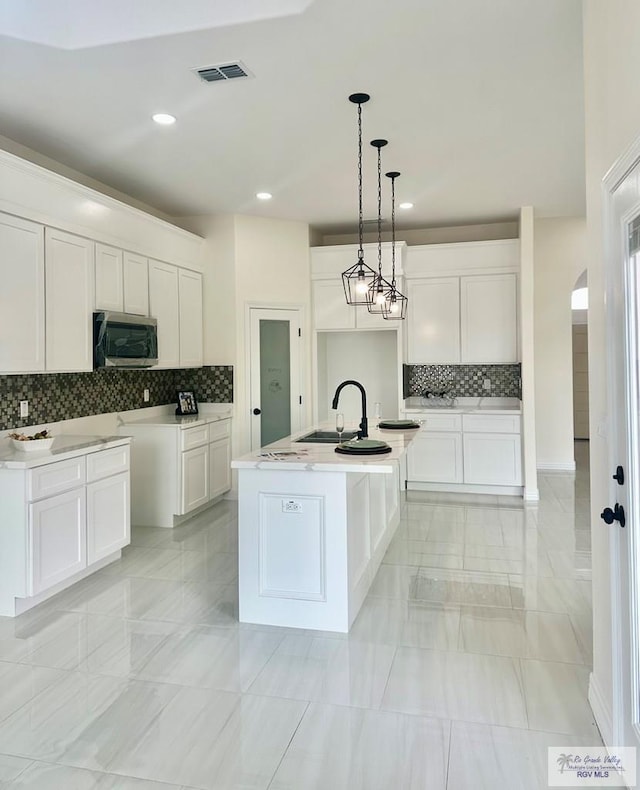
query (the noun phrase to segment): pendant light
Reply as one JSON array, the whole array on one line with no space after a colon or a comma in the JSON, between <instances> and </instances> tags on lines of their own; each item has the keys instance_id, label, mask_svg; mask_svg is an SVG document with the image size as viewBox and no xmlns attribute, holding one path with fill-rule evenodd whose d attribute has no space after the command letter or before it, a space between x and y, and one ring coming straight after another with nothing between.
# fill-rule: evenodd
<instances>
[{"instance_id":1,"label":"pendant light","mask_svg":"<svg viewBox=\"0 0 640 790\"><path fill-rule=\"evenodd\" d=\"M385 174L391 181L391 206L392 234L392 277L391 286L387 291L385 295L385 309L382 317L386 320L403 320L406 316L408 301L407 297L398 291L396 287L395 264L395 179L401 175L396 171L390 171Z\"/></svg>"},{"instance_id":2,"label":"pendant light","mask_svg":"<svg viewBox=\"0 0 640 790\"><path fill-rule=\"evenodd\" d=\"M365 93L355 93L349 96L349 101L357 105L358 131L358 190L359 212L359 245L357 262L342 274L343 285L347 304L368 306L371 298L370 293L370 288L376 277L375 271L364 262L363 240L362 157L362 105L370 100L370 96Z\"/></svg>"},{"instance_id":3,"label":"pendant light","mask_svg":"<svg viewBox=\"0 0 640 790\"><path fill-rule=\"evenodd\" d=\"M370 313L384 315L386 299L386 291L392 287L382 276L382 240L381 236L382 220L382 192L381 169L381 149L389 143L384 139L376 139L371 141L371 145L377 149L377 170L378 204L377 226L378 240L378 271L372 284L369 289L370 298L367 306Z\"/></svg>"}]
</instances>

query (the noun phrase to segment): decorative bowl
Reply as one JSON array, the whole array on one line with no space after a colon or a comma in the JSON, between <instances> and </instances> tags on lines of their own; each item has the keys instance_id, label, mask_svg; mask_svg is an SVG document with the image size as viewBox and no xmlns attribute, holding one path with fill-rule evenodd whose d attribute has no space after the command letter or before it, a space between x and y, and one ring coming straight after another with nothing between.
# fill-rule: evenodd
<instances>
[{"instance_id":1,"label":"decorative bowl","mask_svg":"<svg viewBox=\"0 0 640 790\"><path fill-rule=\"evenodd\" d=\"M14 449L23 452L33 452L42 451L50 449L55 439L52 436L51 438L26 440L22 441L14 439L11 439Z\"/></svg>"}]
</instances>

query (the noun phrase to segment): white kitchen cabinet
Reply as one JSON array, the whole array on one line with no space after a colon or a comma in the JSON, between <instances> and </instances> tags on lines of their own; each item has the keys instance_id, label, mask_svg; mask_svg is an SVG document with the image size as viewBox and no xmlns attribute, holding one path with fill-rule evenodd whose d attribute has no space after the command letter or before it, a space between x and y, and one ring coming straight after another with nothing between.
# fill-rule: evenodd
<instances>
[{"instance_id":1,"label":"white kitchen cabinet","mask_svg":"<svg viewBox=\"0 0 640 790\"><path fill-rule=\"evenodd\" d=\"M409 301L407 313L407 361L411 364L460 364L460 314L459 277L446 277L409 281L407 285L407 294Z\"/></svg>"},{"instance_id":2,"label":"white kitchen cabinet","mask_svg":"<svg viewBox=\"0 0 640 790\"><path fill-rule=\"evenodd\" d=\"M440 483L463 483L463 470L462 461L463 457L462 438L461 433L434 432L422 431L411 444L408 450L407 471L408 479L412 481Z\"/></svg>"},{"instance_id":3,"label":"white kitchen cabinet","mask_svg":"<svg viewBox=\"0 0 640 790\"><path fill-rule=\"evenodd\" d=\"M209 443L209 469L210 477L209 494L211 499L221 496L231 488L231 447L230 438L226 437Z\"/></svg>"},{"instance_id":4,"label":"white kitchen cabinet","mask_svg":"<svg viewBox=\"0 0 640 790\"><path fill-rule=\"evenodd\" d=\"M461 333L461 363L466 364L502 364L517 363L518 357L517 304L516 275L511 273L460 277Z\"/></svg>"},{"instance_id":5,"label":"white kitchen cabinet","mask_svg":"<svg viewBox=\"0 0 640 790\"><path fill-rule=\"evenodd\" d=\"M45 228L46 370L50 372L88 371L93 369L92 336L92 309L94 301L94 259L95 243L87 239L54 229Z\"/></svg>"},{"instance_id":6,"label":"white kitchen cabinet","mask_svg":"<svg viewBox=\"0 0 640 790\"><path fill-rule=\"evenodd\" d=\"M202 417L189 418L161 416L134 422L126 423L118 429L121 434L133 437L131 469L133 485L132 506L133 523L172 528L182 521L187 515L228 491L231 486L230 457L230 418Z\"/></svg>"},{"instance_id":7,"label":"white kitchen cabinet","mask_svg":"<svg viewBox=\"0 0 640 790\"><path fill-rule=\"evenodd\" d=\"M109 477L87 485L87 563L92 564L112 554L130 543L130 484L128 472Z\"/></svg>"},{"instance_id":8,"label":"white kitchen cabinet","mask_svg":"<svg viewBox=\"0 0 640 790\"><path fill-rule=\"evenodd\" d=\"M0 248L2 252L2 286L0 290L0 373L31 372L43 371L45 367L45 331L44 260L44 226L5 214L0 214Z\"/></svg>"},{"instance_id":9,"label":"white kitchen cabinet","mask_svg":"<svg viewBox=\"0 0 640 790\"><path fill-rule=\"evenodd\" d=\"M123 259L124 301L124 312L127 313L145 316L149 314L149 284L148 261L145 257L129 252L124 252Z\"/></svg>"},{"instance_id":10,"label":"white kitchen cabinet","mask_svg":"<svg viewBox=\"0 0 640 790\"><path fill-rule=\"evenodd\" d=\"M107 310L119 312L123 312L124 300L123 255L122 250L98 243L95 247L95 310Z\"/></svg>"},{"instance_id":11,"label":"white kitchen cabinet","mask_svg":"<svg viewBox=\"0 0 640 790\"><path fill-rule=\"evenodd\" d=\"M356 311L362 309L366 311L366 307L355 307L346 303L345 294L341 279L334 280L318 280L313 283L313 301L314 329L319 330L344 330L355 329L356 323Z\"/></svg>"},{"instance_id":12,"label":"white kitchen cabinet","mask_svg":"<svg viewBox=\"0 0 640 790\"><path fill-rule=\"evenodd\" d=\"M201 367L203 363L203 321L202 290L202 274L184 269L178 269L179 320L179 354L181 367Z\"/></svg>"},{"instance_id":13,"label":"white kitchen cabinet","mask_svg":"<svg viewBox=\"0 0 640 790\"><path fill-rule=\"evenodd\" d=\"M181 462L182 490L180 515L185 514L209 501L209 449L206 445L182 453Z\"/></svg>"},{"instance_id":14,"label":"white kitchen cabinet","mask_svg":"<svg viewBox=\"0 0 640 790\"><path fill-rule=\"evenodd\" d=\"M149 261L149 300L150 314L157 319L158 353L158 368L175 368L180 366L179 304L178 293L178 270L175 266L155 261Z\"/></svg>"},{"instance_id":15,"label":"white kitchen cabinet","mask_svg":"<svg viewBox=\"0 0 640 790\"><path fill-rule=\"evenodd\" d=\"M522 486L521 457L521 438L519 434L504 434L470 433L465 432L463 436L464 446L464 484L473 484L508 486Z\"/></svg>"},{"instance_id":16,"label":"white kitchen cabinet","mask_svg":"<svg viewBox=\"0 0 640 790\"><path fill-rule=\"evenodd\" d=\"M31 548L30 571L28 594L34 596L82 571L87 566L86 545L86 494L84 486L32 503L29 507L29 544Z\"/></svg>"}]
</instances>

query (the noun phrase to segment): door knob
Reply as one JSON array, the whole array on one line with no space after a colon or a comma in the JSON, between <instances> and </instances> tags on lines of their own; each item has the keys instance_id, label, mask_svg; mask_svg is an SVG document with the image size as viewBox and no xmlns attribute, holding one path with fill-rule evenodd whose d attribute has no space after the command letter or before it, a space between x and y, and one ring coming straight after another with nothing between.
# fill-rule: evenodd
<instances>
[{"instance_id":1,"label":"door knob","mask_svg":"<svg viewBox=\"0 0 640 790\"><path fill-rule=\"evenodd\" d=\"M254 408L253 410L253 414L256 415L260 415L261 413L261 409L259 408Z\"/></svg>"},{"instance_id":2,"label":"door knob","mask_svg":"<svg viewBox=\"0 0 640 790\"><path fill-rule=\"evenodd\" d=\"M613 510L610 508L605 508L601 514L601 518L610 526L614 521L619 521L620 527L624 528L626 523L625 514L623 506L616 503Z\"/></svg>"},{"instance_id":3,"label":"door knob","mask_svg":"<svg viewBox=\"0 0 640 790\"><path fill-rule=\"evenodd\" d=\"M616 469L616 473L613 475L613 479L617 481L619 485L623 485L624 483L624 471L622 466L618 465Z\"/></svg>"}]
</instances>

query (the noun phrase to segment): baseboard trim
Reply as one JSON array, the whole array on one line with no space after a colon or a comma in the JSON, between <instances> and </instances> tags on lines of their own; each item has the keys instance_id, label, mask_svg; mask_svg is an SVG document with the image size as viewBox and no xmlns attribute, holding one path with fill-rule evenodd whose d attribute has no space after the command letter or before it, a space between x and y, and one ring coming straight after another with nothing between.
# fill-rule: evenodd
<instances>
[{"instance_id":1,"label":"baseboard trim","mask_svg":"<svg viewBox=\"0 0 640 790\"><path fill-rule=\"evenodd\" d=\"M571 462L542 462L538 464L537 469L539 472L562 471L576 472L576 465L575 460Z\"/></svg>"},{"instance_id":2,"label":"baseboard trim","mask_svg":"<svg viewBox=\"0 0 640 790\"><path fill-rule=\"evenodd\" d=\"M523 497L525 501L529 501L534 502L539 501L540 498L539 493L539 489L535 488L525 488Z\"/></svg>"},{"instance_id":3,"label":"baseboard trim","mask_svg":"<svg viewBox=\"0 0 640 790\"><path fill-rule=\"evenodd\" d=\"M479 494L496 495L522 497L524 489L520 486L500 486L468 484L428 483L416 481L406 481L406 490L411 490L442 493Z\"/></svg>"},{"instance_id":4,"label":"baseboard trim","mask_svg":"<svg viewBox=\"0 0 640 790\"><path fill-rule=\"evenodd\" d=\"M605 745L608 746L613 746L613 732L612 711L600 688L592 671L589 678L588 699L597 725Z\"/></svg>"}]
</instances>

